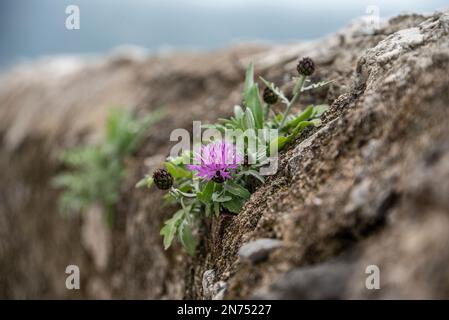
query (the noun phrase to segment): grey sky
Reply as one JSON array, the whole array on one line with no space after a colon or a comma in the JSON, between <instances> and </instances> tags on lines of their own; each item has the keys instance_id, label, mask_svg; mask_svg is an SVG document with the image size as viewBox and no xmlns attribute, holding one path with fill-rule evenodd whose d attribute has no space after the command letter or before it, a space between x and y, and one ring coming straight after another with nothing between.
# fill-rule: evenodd
<instances>
[{"instance_id":1,"label":"grey sky","mask_svg":"<svg viewBox=\"0 0 449 320\"><path fill-rule=\"evenodd\" d=\"M309 1L285 0L152 0L0 0L0 68L28 59L55 54L97 53L106 52L117 46L127 44L141 46L151 50L169 47L176 49L195 48L207 49L226 46L234 42L252 40L281 42L315 38L333 32L347 23L353 18L365 14L367 5L375 5L379 7L381 16L386 17L405 11L430 12L445 6L445 1L438 0L420 1L374 1L354 0L342 1L318 0ZM81 12L81 29L74 31L65 30L65 7L70 4L79 5Z\"/></svg>"}]
</instances>

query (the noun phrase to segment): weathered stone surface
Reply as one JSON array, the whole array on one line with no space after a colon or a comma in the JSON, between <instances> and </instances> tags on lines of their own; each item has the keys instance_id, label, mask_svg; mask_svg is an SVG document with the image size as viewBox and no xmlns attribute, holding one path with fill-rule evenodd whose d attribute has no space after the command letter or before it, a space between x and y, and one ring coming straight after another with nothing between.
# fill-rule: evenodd
<instances>
[{"instance_id":1,"label":"weathered stone surface","mask_svg":"<svg viewBox=\"0 0 449 320\"><path fill-rule=\"evenodd\" d=\"M357 23L326 38L311 42L270 47L238 47L215 52L120 59L109 57L94 61L75 59L46 61L16 68L0 78L0 169L3 173L0 194L0 296L10 298L89 298L102 297L125 298L246 298L255 296L283 298L449 298L448 273L449 197L449 125L449 12L429 16L403 15L386 22L375 32L362 32ZM164 252L159 234L160 226L175 209L161 206L162 193L134 189L136 181L167 154L169 134L173 128L190 128L192 120L210 121L231 113L233 105L239 103L245 63L255 61L257 74L276 82L288 92L291 85L285 82L294 74L296 61L299 56L312 56L318 66L313 80L336 79L329 88L303 95L298 106L326 101L331 105L320 128L307 129L280 157L279 171L257 190L238 215L216 219L199 245L200 250L195 258L188 257L177 245ZM102 135L104 118L108 105L136 106L135 111L143 113L163 104L169 116L156 125L144 146L126 162L130 176L122 187L106 267L98 269L80 235L85 215L64 219L56 211L57 192L50 187L50 179L59 169L55 155L65 147L98 140ZM273 250L265 261L255 264L241 263L238 252L241 245L262 238L282 240L282 250ZM79 264L86 287L78 292L66 290L64 269L69 264ZM380 267L381 290L366 290L365 267L373 264ZM214 280L204 290L203 275L206 270L214 270Z\"/></svg>"},{"instance_id":2,"label":"weathered stone surface","mask_svg":"<svg viewBox=\"0 0 449 320\"><path fill-rule=\"evenodd\" d=\"M267 293L262 292L254 294L253 298L258 299L336 299L341 298L345 291L352 269L351 264L342 262L334 262L330 263L325 263L314 266L306 267L290 270L272 283Z\"/></svg>"},{"instance_id":3,"label":"weathered stone surface","mask_svg":"<svg viewBox=\"0 0 449 320\"><path fill-rule=\"evenodd\" d=\"M86 212L86 217L84 220L81 231L81 240L83 245L93 259L95 267L100 271L104 271L107 267L111 248L111 236L110 231L105 221L104 213L100 205L92 205Z\"/></svg>"},{"instance_id":4,"label":"weathered stone surface","mask_svg":"<svg viewBox=\"0 0 449 320\"><path fill-rule=\"evenodd\" d=\"M238 252L241 260L243 261L247 261L252 263L256 263L263 260L268 257L269 253L278 248L281 247L282 241L274 239L256 239L258 240L251 241L242 245Z\"/></svg>"},{"instance_id":5,"label":"weathered stone surface","mask_svg":"<svg viewBox=\"0 0 449 320\"><path fill-rule=\"evenodd\" d=\"M202 294L203 298L207 300L222 300L226 291L227 287L227 283L223 281L216 281L216 275L215 271L211 269L212 270L206 270L203 274L202 287L203 291Z\"/></svg>"}]
</instances>

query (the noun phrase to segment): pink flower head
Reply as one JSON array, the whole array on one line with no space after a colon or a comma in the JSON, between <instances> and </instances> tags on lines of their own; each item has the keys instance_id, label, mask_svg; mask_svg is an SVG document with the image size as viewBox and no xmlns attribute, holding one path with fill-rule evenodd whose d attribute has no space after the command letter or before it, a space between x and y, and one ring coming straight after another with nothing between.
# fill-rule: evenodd
<instances>
[{"instance_id":1,"label":"pink flower head","mask_svg":"<svg viewBox=\"0 0 449 320\"><path fill-rule=\"evenodd\" d=\"M189 170L197 171L197 175L205 180L211 180L220 183L232 178L229 171L231 169L236 169L238 164L242 162L242 156L237 151L235 145L224 140L220 140L218 141L212 142L206 145L201 146L201 151L194 156L195 161L201 164L195 165L186 165Z\"/></svg>"}]
</instances>

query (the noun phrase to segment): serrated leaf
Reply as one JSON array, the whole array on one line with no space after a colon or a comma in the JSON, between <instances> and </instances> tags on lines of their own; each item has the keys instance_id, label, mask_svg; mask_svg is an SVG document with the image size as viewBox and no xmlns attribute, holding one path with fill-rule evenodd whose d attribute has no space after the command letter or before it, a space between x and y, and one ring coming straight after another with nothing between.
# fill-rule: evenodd
<instances>
[{"instance_id":1,"label":"serrated leaf","mask_svg":"<svg viewBox=\"0 0 449 320\"><path fill-rule=\"evenodd\" d=\"M60 195L60 208L64 210L77 211L84 210L94 203L102 205L105 209L105 222L109 223L112 217L111 212L118 200L120 187L126 175L125 164L126 157L138 147L145 135L146 130L151 122L160 118L157 114L152 113L149 117L135 117L130 111L118 109L111 109L108 113L105 125L105 136L103 141L96 145L79 147L66 151L59 157L69 170L59 175L52 182L55 186L65 188ZM138 182L139 187L151 184L152 180L147 178Z\"/></svg>"},{"instance_id":2,"label":"serrated leaf","mask_svg":"<svg viewBox=\"0 0 449 320\"><path fill-rule=\"evenodd\" d=\"M160 231L160 235L163 236L163 241L164 249L167 250L171 245L173 241L176 231L176 226L172 224L166 224Z\"/></svg>"},{"instance_id":3,"label":"serrated leaf","mask_svg":"<svg viewBox=\"0 0 449 320\"><path fill-rule=\"evenodd\" d=\"M323 81L307 86L302 87L301 92L305 92L306 91L318 89L328 85L336 80L329 80L327 81Z\"/></svg>"},{"instance_id":4,"label":"serrated leaf","mask_svg":"<svg viewBox=\"0 0 449 320\"><path fill-rule=\"evenodd\" d=\"M163 237L163 241L164 247L165 250L169 248L170 247L172 243L177 230L178 225L182 217L183 217L184 211L181 209L176 212L173 216L173 217L166 221L164 226L160 231L160 235L164 236Z\"/></svg>"},{"instance_id":5,"label":"serrated leaf","mask_svg":"<svg viewBox=\"0 0 449 320\"><path fill-rule=\"evenodd\" d=\"M244 199L249 199L250 195L251 195L249 191L245 188L238 184L231 181L227 181L224 185L224 190L225 190L230 193Z\"/></svg>"},{"instance_id":6,"label":"serrated leaf","mask_svg":"<svg viewBox=\"0 0 449 320\"><path fill-rule=\"evenodd\" d=\"M290 101L288 99L284 94L280 88L278 87L273 83L266 80L262 77L259 77L261 80L265 85L266 86L277 95L282 102L283 103L287 105L288 105Z\"/></svg>"}]
</instances>

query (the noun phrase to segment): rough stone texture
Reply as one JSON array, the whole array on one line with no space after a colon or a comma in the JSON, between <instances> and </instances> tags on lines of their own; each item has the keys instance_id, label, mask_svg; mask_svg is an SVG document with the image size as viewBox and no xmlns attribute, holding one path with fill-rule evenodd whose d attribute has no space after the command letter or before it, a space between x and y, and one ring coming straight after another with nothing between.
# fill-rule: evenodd
<instances>
[{"instance_id":1,"label":"rough stone texture","mask_svg":"<svg viewBox=\"0 0 449 320\"><path fill-rule=\"evenodd\" d=\"M203 274L202 287L203 291L203 295L205 299L210 299L212 298L214 294L214 290L213 290L215 282L216 275L214 270L210 269L212 270L206 270Z\"/></svg>"},{"instance_id":2,"label":"rough stone texture","mask_svg":"<svg viewBox=\"0 0 449 320\"><path fill-rule=\"evenodd\" d=\"M329 37L312 42L272 47L237 47L212 53L130 58L113 56L97 61L58 59L15 68L0 78L0 168L3 176L0 191L0 298L55 298L214 298L211 290L203 291L203 275L206 270L215 270L213 284L224 298L272 297L283 298L449 298L449 125L449 12L429 16L407 15L394 18L374 32L365 32L356 23ZM162 192L134 189L135 182L167 154L169 133L174 127L190 128L192 119L208 121L230 113L234 104L239 103L245 63L255 61L257 73L289 90L288 78L294 74L297 57L312 56L318 66L313 80L336 79L331 87L302 96L299 106L324 100L332 105L320 128L308 129L281 155L279 172L257 190L237 216L224 216L204 224L196 258L187 257L178 246L164 252L159 234L160 226L175 208L161 207ZM48 183L60 168L55 155L64 148L101 139L105 110L111 104L129 106L142 113L163 105L170 115L156 125L144 146L126 162L130 175L122 189L112 233L107 268L99 270L81 238L81 227L86 216L62 217L56 213L57 192ZM271 253L267 260L255 265L240 263L238 251L242 244L261 238L282 240L282 248ZM65 290L65 267L69 264L79 264L82 276L81 291ZM366 266L378 264L381 274L381 290L365 290Z\"/></svg>"},{"instance_id":3,"label":"rough stone texture","mask_svg":"<svg viewBox=\"0 0 449 320\"><path fill-rule=\"evenodd\" d=\"M334 299L341 298L341 293L345 291L352 269L351 264L343 262L336 262L326 263L328 262L314 266L309 266L291 270L287 272L271 284L268 292L255 293L251 298L260 299L273 299L277 300L282 299Z\"/></svg>"},{"instance_id":4,"label":"rough stone texture","mask_svg":"<svg viewBox=\"0 0 449 320\"><path fill-rule=\"evenodd\" d=\"M216 281L216 275L215 271L211 269L212 270L207 270L203 273L202 288L202 298L206 300L223 300L227 287L227 283L223 281Z\"/></svg>"},{"instance_id":5,"label":"rough stone texture","mask_svg":"<svg viewBox=\"0 0 449 320\"><path fill-rule=\"evenodd\" d=\"M269 253L276 249L280 247L282 242L280 240L268 239L257 239L257 240L246 243L242 245L238 252L242 262L247 261L252 263L256 263L263 260L268 257Z\"/></svg>"},{"instance_id":6,"label":"rough stone texture","mask_svg":"<svg viewBox=\"0 0 449 320\"><path fill-rule=\"evenodd\" d=\"M89 253L93 260L95 266L99 271L103 271L107 268L111 247L111 232L104 220L104 215L101 206L97 205L92 205L86 212L84 221L81 230L81 239L83 246Z\"/></svg>"}]
</instances>

